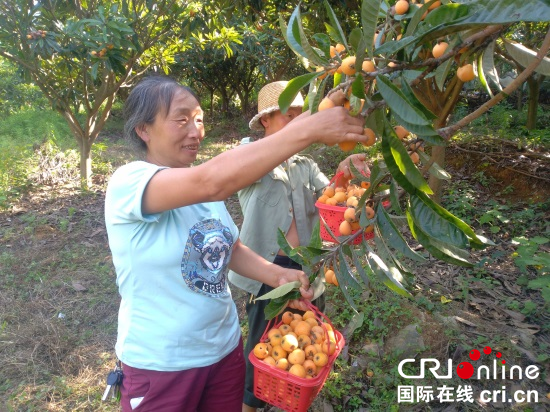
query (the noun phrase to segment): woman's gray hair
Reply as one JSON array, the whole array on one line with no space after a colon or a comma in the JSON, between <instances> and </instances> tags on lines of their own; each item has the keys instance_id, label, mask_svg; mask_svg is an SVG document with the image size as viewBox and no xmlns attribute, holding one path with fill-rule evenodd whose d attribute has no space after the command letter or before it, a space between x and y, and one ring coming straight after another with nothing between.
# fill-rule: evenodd
<instances>
[{"instance_id":1,"label":"woman's gray hair","mask_svg":"<svg viewBox=\"0 0 550 412\"><path fill-rule=\"evenodd\" d=\"M145 78L138 83L130 93L124 105L124 115L125 121L124 132L124 136L141 149L147 150L146 144L136 132L136 128L140 127L146 124L152 124L159 113L168 113L170 109L172 99L175 93L179 90L184 90L190 94L199 102L200 101L196 94L188 87L180 84L174 79L170 77L161 75L153 75Z\"/></svg>"}]
</instances>

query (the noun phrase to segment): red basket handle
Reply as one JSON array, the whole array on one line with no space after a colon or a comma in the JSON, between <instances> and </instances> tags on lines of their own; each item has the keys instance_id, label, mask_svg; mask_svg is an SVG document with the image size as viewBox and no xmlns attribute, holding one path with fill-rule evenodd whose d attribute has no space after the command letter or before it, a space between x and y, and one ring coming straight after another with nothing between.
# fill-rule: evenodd
<instances>
[{"instance_id":1,"label":"red basket handle","mask_svg":"<svg viewBox=\"0 0 550 412\"><path fill-rule=\"evenodd\" d=\"M326 186L332 185L335 182L337 178L344 175L344 172L340 171L341 172L338 172L333 176L329 182L330 183Z\"/></svg>"}]
</instances>

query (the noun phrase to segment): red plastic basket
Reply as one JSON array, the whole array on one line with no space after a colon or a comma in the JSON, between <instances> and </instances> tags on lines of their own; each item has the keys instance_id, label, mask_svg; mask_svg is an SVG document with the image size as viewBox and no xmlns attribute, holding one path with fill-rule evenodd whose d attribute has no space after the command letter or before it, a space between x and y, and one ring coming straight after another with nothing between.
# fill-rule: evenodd
<instances>
[{"instance_id":1,"label":"red plastic basket","mask_svg":"<svg viewBox=\"0 0 550 412\"><path fill-rule=\"evenodd\" d=\"M333 328L336 339L336 351L330 356L327 364L316 377L309 379L301 378L290 373L276 368L265 363L259 359L251 351L249 354L249 359L254 367L254 395L269 404L280 408L289 412L306 412L322 388L328 376L334 362L341 351L345 344L345 340L343 336L340 332ZM273 327L281 326L282 321L275 324L269 324L261 339L262 343L267 340L267 331ZM311 305L315 310L319 313L318 309ZM320 314L327 319L326 316Z\"/></svg>"},{"instance_id":2,"label":"red plastic basket","mask_svg":"<svg viewBox=\"0 0 550 412\"><path fill-rule=\"evenodd\" d=\"M316 202L315 205L318 209L321 222L320 225L320 235L321 239L334 243L339 242L337 237L341 236L339 229L340 224L344 219L344 213L348 207L338 206L334 206ZM374 238L374 232L370 233L365 233L362 237L366 240ZM361 236L357 236L352 242L352 244L359 244L362 240ZM334 237L330 233L325 226L328 226ZM358 230L352 231L352 235L358 231Z\"/></svg>"}]
</instances>

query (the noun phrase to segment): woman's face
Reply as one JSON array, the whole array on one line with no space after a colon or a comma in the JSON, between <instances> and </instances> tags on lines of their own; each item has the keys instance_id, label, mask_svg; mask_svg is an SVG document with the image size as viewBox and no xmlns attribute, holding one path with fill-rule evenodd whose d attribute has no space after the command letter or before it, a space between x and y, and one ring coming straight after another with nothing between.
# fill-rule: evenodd
<instances>
[{"instance_id":1,"label":"woman's face","mask_svg":"<svg viewBox=\"0 0 550 412\"><path fill-rule=\"evenodd\" d=\"M158 165L172 167L189 167L196 159L200 143L203 139L205 134L203 122L203 112L198 101L189 93L180 88L174 95L168 113L158 113L153 124L144 126L140 135L147 144L147 161Z\"/></svg>"}]
</instances>

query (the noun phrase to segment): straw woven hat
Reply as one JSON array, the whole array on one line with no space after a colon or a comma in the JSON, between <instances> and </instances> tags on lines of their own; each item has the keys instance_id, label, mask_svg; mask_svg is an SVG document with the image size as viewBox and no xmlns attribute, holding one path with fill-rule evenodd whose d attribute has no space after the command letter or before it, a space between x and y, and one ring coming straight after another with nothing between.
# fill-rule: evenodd
<instances>
[{"instance_id":1,"label":"straw woven hat","mask_svg":"<svg viewBox=\"0 0 550 412\"><path fill-rule=\"evenodd\" d=\"M250 130L263 130L260 120L263 115L280 110L278 103L279 97L287 85L289 81L276 81L278 82L273 82L266 85L260 90L258 97L258 114L255 115L249 123ZM304 101L301 93L298 93L296 97L289 107L303 107Z\"/></svg>"}]
</instances>

